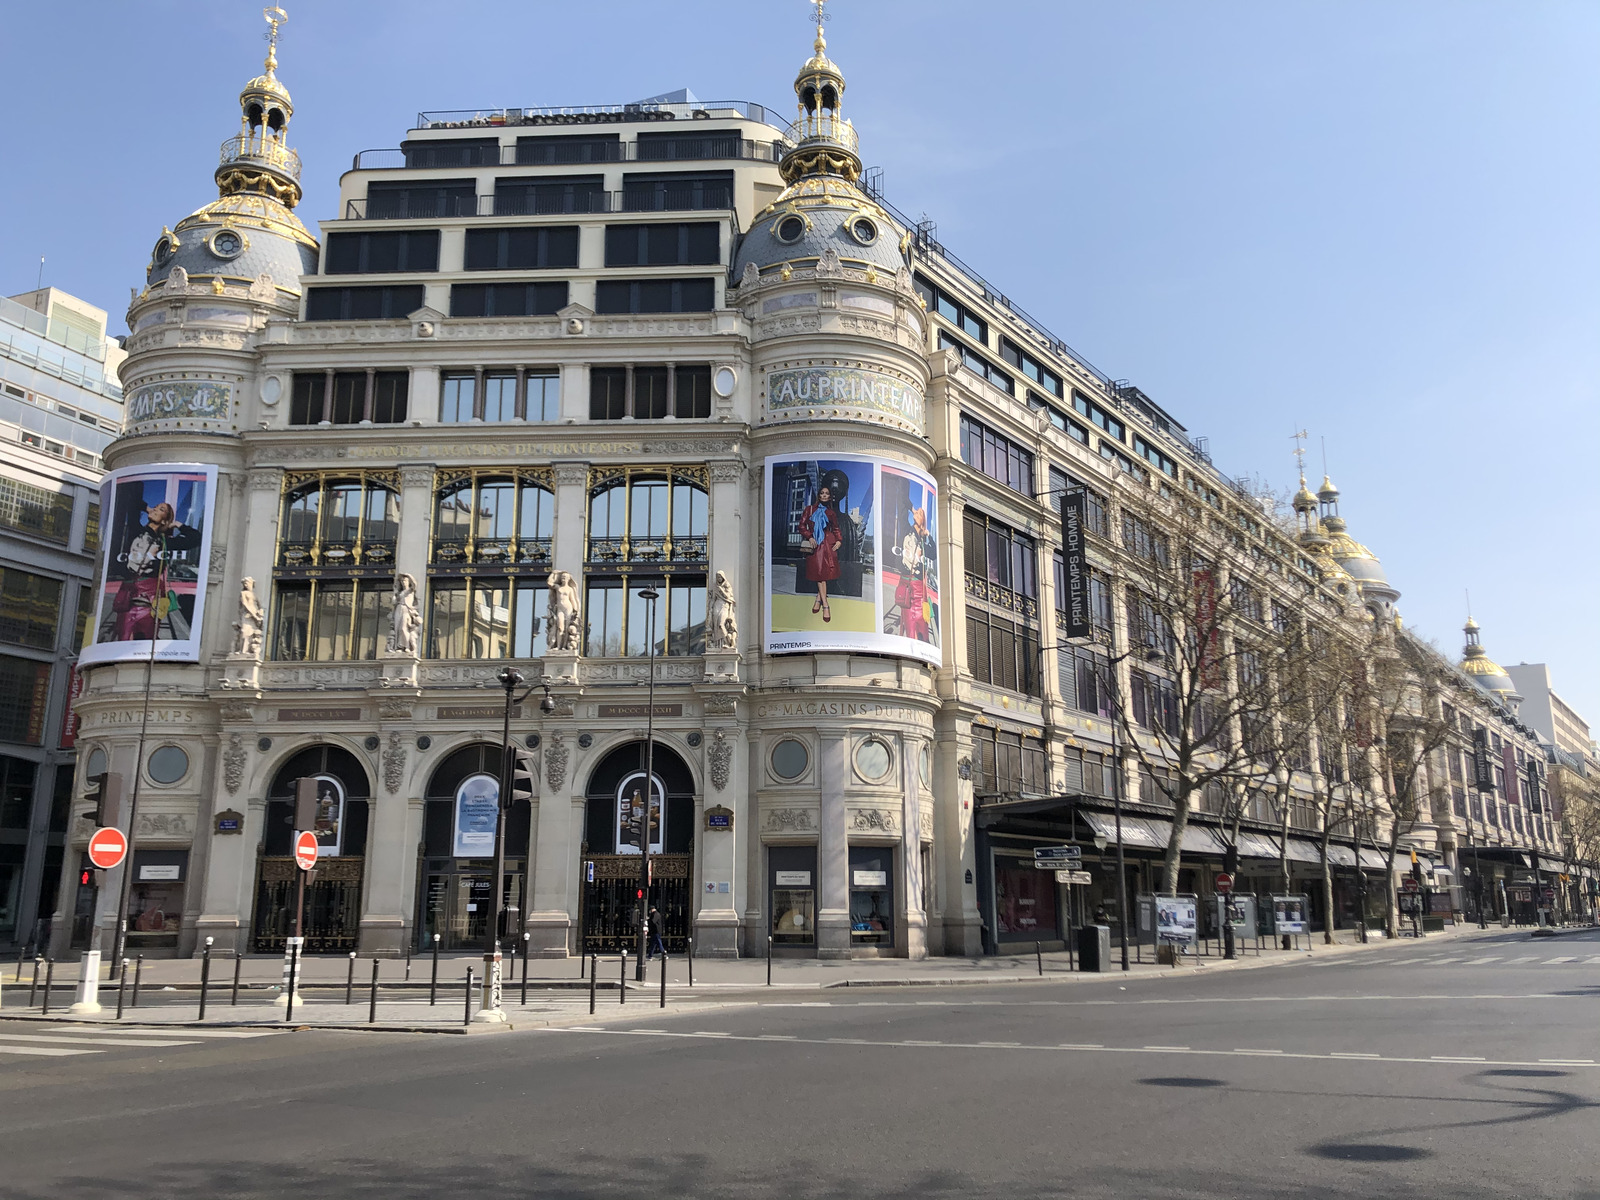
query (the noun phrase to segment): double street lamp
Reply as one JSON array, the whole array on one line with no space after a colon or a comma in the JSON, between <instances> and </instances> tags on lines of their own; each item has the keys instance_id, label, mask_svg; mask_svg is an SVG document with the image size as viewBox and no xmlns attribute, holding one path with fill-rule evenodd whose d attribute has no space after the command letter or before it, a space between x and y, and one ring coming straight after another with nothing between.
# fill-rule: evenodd
<instances>
[{"instance_id":1,"label":"double street lamp","mask_svg":"<svg viewBox=\"0 0 1600 1200\"><path fill-rule=\"evenodd\" d=\"M650 864L650 813L655 793L653 769L653 728L655 673L654 662L656 643L656 604L660 594L653 585L647 585L636 594L648 604L647 628L649 676L648 681L646 743L644 766L644 801L639 813L638 841L640 852L640 869L638 893L638 949L636 965L636 980L642 982L645 978L645 963L649 950L649 920L651 883ZM664 833L665 797L663 793L660 821Z\"/></svg>"}]
</instances>

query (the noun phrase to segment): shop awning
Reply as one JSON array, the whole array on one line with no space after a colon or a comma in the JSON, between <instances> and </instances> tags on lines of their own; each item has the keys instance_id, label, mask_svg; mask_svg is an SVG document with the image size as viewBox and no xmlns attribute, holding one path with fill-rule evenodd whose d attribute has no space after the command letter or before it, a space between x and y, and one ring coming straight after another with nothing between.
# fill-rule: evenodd
<instances>
[{"instance_id":1,"label":"shop awning","mask_svg":"<svg viewBox=\"0 0 1600 1200\"><path fill-rule=\"evenodd\" d=\"M1290 838L1288 844L1288 856L1291 861L1314 864L1320 864L1321 860L1320 850L1317 845L1304 839Z\"/></svg>"},{"instance_id":2,"label":"shop awning","mask_svg":"<svg viewBox=\"0 0 1600 1200\"><path fill-rule=\"evenodd\" d=\"M1171 822L1156 818L1122 816L1122 835L1125 848L1165 851L1173 832ZM1221 858L1227 847L1209 827L1191 823L1185 826L1180 850L1186 854ZM1116 842L1116 823L1114 815L1080 809L1080 814L1090 825L1097 837L1102 838L1111 846Z\"/></svg>"},{"instance_id":3,"label":"shop awning","mask_svg":"<svg viewBox=\"0 0 1600 1200\"><path fill-rule=\"evenodd\" d=\"M1279 843L1268 837L1251 831L1241 830L1238 836L1238 849L1242 857L1278 860L1281 856Z\"/></svg>"}]
</instances>

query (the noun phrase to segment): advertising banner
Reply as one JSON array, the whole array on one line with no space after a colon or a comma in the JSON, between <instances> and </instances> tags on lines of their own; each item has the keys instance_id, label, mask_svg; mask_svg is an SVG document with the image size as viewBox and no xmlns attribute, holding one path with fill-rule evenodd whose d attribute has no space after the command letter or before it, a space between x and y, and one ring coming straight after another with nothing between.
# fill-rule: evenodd
<instances>
[{"instance_id":1,"label":"advertising banner","mask_svg":"<svg viewBox=\"0 0 1600 1200\"><path fill-rule=\"evenodd\" d=\"M616 854L639 854L640 822L643 814L645 783L645 772L637 771L624 778L617 790L617 817ZM649 818L650 851L653 855L662 853L664 832L662 814L664 786L658 775L653 779Z\"/></svg>"},{"instance_id":2,"label":"advertising banner","mask_svg":"<svg viewBox=\"0 0 1600 1200\"><path fill-rule=\"evenodd\" d=\"M489 858L494 856L494 844L499 812L499 780L493 775L480 773L469 776L458 786L455 798L454 842L453 855L458 858Z\"/></svg>"},{"instance_id":3,"label":"advertising banner","mask_svg":"<svg viewBox=\"0 0 1600 1200\"><path fill-rule=\"evenodd\" d=\"M825 457L779 456L766 459L767 538L764 636L767 653L854 651L914 657L938 666L942 659L937 490L932 478L913 467L867 456L832 454Z\"/></svg>"},{"instance_id":4,"label":"advertising banner","mask_svg":"<svg viewBox=\"0 0 1600 1200\"><path fill-rule=\"evenodd\" d=\"M1198 941L1196 899L1192 896L1159 896L1154 896L1157 942L1182 945L1193 944Z\"/></svg>"},{"instance_id":5,"label":"advertising banner","mask_svg":"<svg viewBox=\"0 0 1600 1200\"><path fill-rule=\"evenodd\" d=\"M214 513L217 467L203 464L158 464L120 469L105 476L101 489L103 567L92 641L79 654L80 666L146 659L152 655L162 661L194 662L199 658Z\"/></svg>"},{"instance_id":6,"label":"advertising banner","mask_svg":"<svg viewBox=\"0 0 1600 1200\"><path fill-rule=\"evenodd\" d=\"M1062 520L1065 596L1058 599L1058 604L1064 600L1067 623L1064 634L1068 639L1087 638L1093 633L1089 599L1089 569L1084 541L1087 495L1082 489L1063 493L1060 509Z\"/></svg>"},{"instance_id":7,"label":"advertising banner","mask_svg":"<svg viewBox=\"0 0 1600 1200\"><path fill-rule=\"evenodd\" d=\"M331 775L315 775L317 796L315 814L311 832L316 836L319 857L340 855L342 851L342 831L345 806L345 790L342 781Z\"/></svg>"},{"instance_id":8,"label":"advertising banner","mask_svg":"<svg viewBox=\"0 0 1600 1200\"><path fill-rule=\"evenodd\" d=\"M1294 896L1276 895L1272 897L1274 928L1276 935L1307 933L1307 906L1305 896Z\"/></svg>"}]
</instances>

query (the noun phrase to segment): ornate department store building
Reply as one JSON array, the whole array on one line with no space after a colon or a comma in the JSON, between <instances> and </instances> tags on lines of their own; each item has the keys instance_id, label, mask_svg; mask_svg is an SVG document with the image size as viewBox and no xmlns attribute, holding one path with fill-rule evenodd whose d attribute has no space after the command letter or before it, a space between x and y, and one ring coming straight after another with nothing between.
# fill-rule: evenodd
<instances>
[{"instance_id":1,"label":"ornate department store building","mask_svg":"<svg viewBox=\"0 0 1600 1200\"><path fill-rule=\"evenodd\" d=\"M286 137L293 109L272 55L241 95L242 125L222 147L217 199L162 232L128 316L128 434L111 447L104 576L80 712L80 784L108 769L138 791L129 952L281 949L292 922L291 802L296 778L318 777L321 862L305 903L309 950L387 954L482 946L491 882L482 801L501 769L502 667L513 662L536 687L511 715L512 741L537 763L536 796L511 810L505 828L512 929L547 957L629 946L639 856L632 818L653 733L653 886L673 946L691 935L702 956L782 951L823 956L977 954L1013 939L1059 939L1068 889L1032 867L1031 846L1103 833L1114 782L1110 701L1094 683L1126 615L1109 508L1120 488L1185 488L1232 515L1248 506L1159 406L1096 372L863 186L856 130L840 113L845 84L818 31L792 123L756 105L675 94L621 106L423 114L398 150L359 153L316 237L299 220L300 164ZM1243 517L1283 596L1328 607L1392 604L1393 593L1342 570L1329 545ZM1088 483L1092 615L1099 641L1059 638L1061 490ZM72 853L54 933L58 953L115 919L115 888L81 887ZM1441 873L1455 860L1445 812L1414 833ZM1159 809L1130 766L1124 796L1158 833ZM1116 890L1093 862L1085 905L1111 902ZM1195 863L1221 855L1219 842L1200 840Z\"/></svg>"}]
</instances>

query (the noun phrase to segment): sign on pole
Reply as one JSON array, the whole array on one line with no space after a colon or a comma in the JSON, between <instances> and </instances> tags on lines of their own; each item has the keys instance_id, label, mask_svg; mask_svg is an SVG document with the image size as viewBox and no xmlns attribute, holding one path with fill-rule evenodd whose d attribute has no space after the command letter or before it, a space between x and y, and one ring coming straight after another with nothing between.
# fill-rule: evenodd
<instances>
[{"instance_id":1,"label":"sign on pole","mask_svg":"<svg viewBox=\"0 0 1600 1200\"><path fill-rule=\"evenodd\" d=\"M128 844L126 835L114 827L104 827L97 830L90 838L87 851L91 862L94 867L104 870L115 868L122 862L127 852Z\"/></svg>"},{"instance_id":2,"label":"sign on pole","mask_svg":"<svg viewBox=\"0 0 1600 1200\"><path fill-rule=\"evenodd\" d=\"M301 870L310 871L316 867L318 858L318 841L315 833L309 830L303 830L296 833L294 848L294 857L296 864Z\"/></svg>"},{"instance_id":3,"label":"sign on pole","mask_svg":"<svg viewBox=\"0 0 1600 1200\"><path fill-rule=\"evenodd\" d=\"M1233 879L1231 875L1224 873L1220 873L1215 876L1214 885L1214 890L1220 894L1226 894L1232 891L1233 887Z\"/></svg>"},{"instance_id":4,"label":"sign on pole","mask_svg":"<svg viewBox=\"0 0 1600 1200\"><path fill-rule=\"evenodd\" d=\"M1076 868L1081 861L1082 852L1081 847L1074 845L1059 845L1034 847L1035 866L1039 869L1067 869Z\"/></svg>"},{"instance_id":5,"label":"sign on pole","mask_svg":"<svg viewBox=\"0 0 1600 1200\"><path fill-rule=\"evenodd\" d=\"M1055 871L1055 879L1057 883L1062 884L1086 886L1092 884L1092 876L1090 872L1083 870L1069 870L1064 869Z\"/></svg>"}]
</instances>

